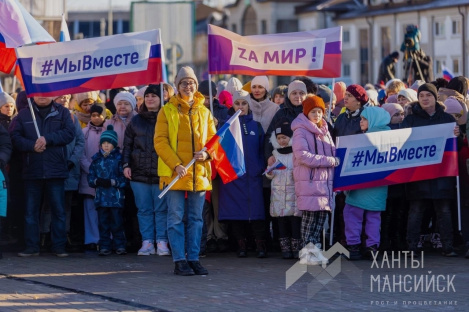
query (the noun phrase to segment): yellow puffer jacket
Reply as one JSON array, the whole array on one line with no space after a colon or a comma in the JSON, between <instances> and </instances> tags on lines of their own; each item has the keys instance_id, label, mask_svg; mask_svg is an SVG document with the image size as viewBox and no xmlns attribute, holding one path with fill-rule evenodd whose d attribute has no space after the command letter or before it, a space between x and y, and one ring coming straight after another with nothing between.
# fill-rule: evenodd
<instances>
[{"instance_id":1,"label":"yellow puffer jacket","mask_svg":"<svg viewBox=\"0 0 469 312\"><path fill-rule=\"evenodd\" d=\"M194 102L192 107L178 95L171 97L169 101L159 112L155 128L154 143L155 149L159 157L158 162L158 174L160 177L160 188L162 189L172 181L177 175L174 169L177 165L181 165L186 166L193 158L194 152L200 151L204 146L215 134L216 130L211 112L203 105L204 101L202 93L196 92L194 96ZM187 175L178 181L170 190L198 191L204 191L211 190L211 169L209 161L197 162L187 170Z\"/></svg>"}]
</instances>

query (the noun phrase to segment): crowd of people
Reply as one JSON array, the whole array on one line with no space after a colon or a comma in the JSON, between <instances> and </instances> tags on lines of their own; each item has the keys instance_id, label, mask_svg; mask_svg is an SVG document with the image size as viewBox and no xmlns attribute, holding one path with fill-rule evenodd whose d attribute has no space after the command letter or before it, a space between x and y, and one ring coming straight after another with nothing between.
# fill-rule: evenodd
<instances>
[{"instance_id":1,"label":"crowd of people","mask_svg":"<svg viewBox=\"0 0 469 312\"><path fill-rule=\"evenodd\" d=\"M356 134L457 122L454 132L458 142L461 189L469 187L466 161L469 157L469 150L466 135L468 79L461 76L448 81L441 78L431 82L417 81L409 87L399 79L391 79L384 85L348 85L338 81L334 86L317 85L308 77L294 77L290 83L273 88L268 77L258 75L244 84L236 77L216 83L207 80L200 82L191 67L181 67L173 84L153 85L110 90L108 99L98 91L55 97L34 96L29 107L25 91L13 95L0 93L0 166L9 188L7 217L0 219L1 240L18 239L17 245L25 244L20 257L36 256L48 249L59 257L66 257L78 239L88 251L95 251L99 256L122 255L134 250L140 256L172 256L176 275L205 275L209 273L198 260L208 253L235 250L238 257L246 257L254 248L257 258L263 258L278 247L284 259L300 259L301 263L312 265L328 263L321 251L326 247L322 239L325 227L334 232L335 240L348 247L351 261L371 257L378 251L405 250L416 252L431 245L445 256L457 256L458 247L469 239L465 226L468 217L469 199L462 190L463 239L457 230L456 195L456 178L449 177L333 193L334 168L342 162L336 155L336 138ZM223 184L211 159L215 157L202 148L236 111L241 111L239 117L246 173L232 182ZM179 179L160 200L159 194L175 179ZM336 216L335 226L330 228L331 212Z\"/></svg>"}]
</instances>

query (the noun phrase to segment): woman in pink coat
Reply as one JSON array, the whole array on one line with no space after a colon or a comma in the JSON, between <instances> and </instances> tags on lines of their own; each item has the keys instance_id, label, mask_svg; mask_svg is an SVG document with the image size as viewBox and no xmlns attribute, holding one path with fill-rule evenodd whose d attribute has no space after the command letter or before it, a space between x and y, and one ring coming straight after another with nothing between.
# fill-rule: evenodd
<instances>
[{"instance_id":1,"label":"woman in pink coat","mask_svg":"<svg viewBox=\"0 0 469 312\"><path fill-rule=\"evenodd\" d=\"M321 243L321 235L326 217L331 208L333 192L333 179L334 167L339 164L339 159L335 157L335 147L326 123L323 117L325 113L325 104L319 96L310 96L303 101L303 114L300 113L292 123L293 137L293 156L295 188L298 209L302 212L302 224L301 229L304 246L312 243L316 248L315 258L316 263L307 262L310 264L319 264L327 259L320 253Z\"/></svg>"}]
</instances>

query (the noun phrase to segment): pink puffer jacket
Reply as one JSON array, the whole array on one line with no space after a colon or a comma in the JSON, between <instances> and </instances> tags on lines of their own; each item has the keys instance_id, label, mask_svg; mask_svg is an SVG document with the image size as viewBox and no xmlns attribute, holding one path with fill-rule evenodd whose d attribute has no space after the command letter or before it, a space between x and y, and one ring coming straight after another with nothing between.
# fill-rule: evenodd
<instances>
[{"instance_id":1,"label":"pink puffer jacket","mask_svg":"<svg viewBox=\"0 0 469 312\"><path fill-rule=\"evenodd\" d=\"M297 200L297 205L300 210L312 211L331 210L331 204L333 193L333 178L335 162L335 146L324 120L323 125L320 129L313 123L301 112L296 119L292 122L293 138L293 154L295 189Z\"/></svg>"}]
</instances>

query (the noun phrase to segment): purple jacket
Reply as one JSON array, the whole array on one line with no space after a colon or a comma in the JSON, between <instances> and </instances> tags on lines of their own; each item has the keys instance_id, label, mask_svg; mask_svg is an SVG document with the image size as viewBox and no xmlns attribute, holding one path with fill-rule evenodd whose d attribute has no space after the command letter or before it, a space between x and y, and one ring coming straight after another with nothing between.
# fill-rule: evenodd
<instances>
[{"instance_id":1,"label":"purple jacket","mask_svg":"<svg viewBox=\"0 0 469 312\"><path fill-rule=\"evenodd\" d=\"M101 134L105 129L103 126L99 127L92 125L90 121L87 126L82 129L85 141L84 151L83 155L80 160L81 174L79 186L79 193L88 195L95 196L95 189L90 187L88 183L87 177L89 172L89 168L92 162L92 157L99 151L100 147L99 143Z\"/></svg>"},{"instance_id":2,"label":"purple jacket","mask_svg":"<svg viewBox=\"0 0 469 312\"><path fill-rule=\"evenodd\" d=\"M292 123L291 127L294 132L293 137L293 156L295 188L298 209L309 211L331 210L331 204L333 193L333 179L335 160L335 147L331 136L328 130L327 124L324 120L323 125L320 129L314 124L301 112Z\"/></svg>"}]
</instances>

